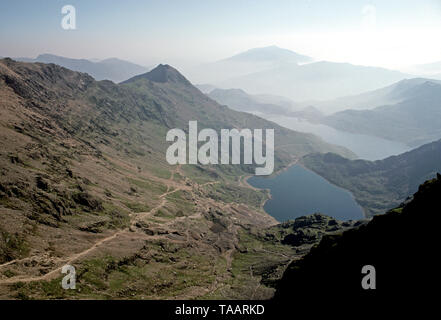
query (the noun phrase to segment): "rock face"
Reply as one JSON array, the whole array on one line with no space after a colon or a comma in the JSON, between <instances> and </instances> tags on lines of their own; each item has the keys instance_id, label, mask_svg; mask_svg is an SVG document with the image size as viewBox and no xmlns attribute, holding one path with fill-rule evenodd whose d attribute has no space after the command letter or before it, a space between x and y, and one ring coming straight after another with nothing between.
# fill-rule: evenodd
<instances>
[{"instance_id":1,"label":"rock face","mask_svg":"<svg viewBox=\"0 0 441 320\"><path fill-rule=\"evenodd\" d=\"M275 225L271 227L258 230L251 228L247 234L243 234L237 246L237 251L235 258L235 263L248 263L254 277L260 277L259 286L273 289L281 278L285 269L293 260L297 260L309 252L309 250L321 240L323 236L333 234L346 230L353 227L357 224L363 224L367 222L363 221L348 221L344 222L338 221L330 217L319 213L300 217L294 220ZM262 296L267 299L273 296L273 291L270 295ZM257 298L253 294L252 297Z\"/></svg>"},{"instance_id":2,"label":"rock face","mask_svg":"<svg viewBox=\"0 0 441 320\"><path fill-rule=\"evenodd\" d=\"M305 244L311 244L318 243L325 234L330 232L334 232L343 229L343 223L336 220L328 216L316 213L316 214L301 217L297 218L294 222L290 223L286 223L282 226L292 227L292 232L284 237L281 242L283 244L288 244L294 246L299 246ZM349 223L346 227L350 225Z\"/></svg>"},{"instance_id":3,"label":"rock face","mask_svg":"<svg viewBox=\"0 0 441 320\"><path fill-rule=\"evenodd\" d=\"M277 242L281 244L299 248L308 249L313 245L318 243L326 234L334 234L359 225L365 224L367 221L362 220L358 221L339 221L326 215L319 213L315 213L313 214L299 217L294 220L291 220L266 229L259 236L262 241L266 241Z\"/></svg>"},{"instance_id":4,"label":"rock face","mask_svg":"<svg viewBox=\"0 0 441 320\"><path fill-rule=\"evenodd\" d=\"M303 258L290 264L278 285L275 299L279 300L316 298L320 296L331 298L336 296L354 298L366 298L373 294L402 295L416 296L414 293L425 294L428 287L432 285L435 276L439 249L436 241L439 225L439 198L441 194L441 176L438 174L436 179L425 182L411 200L404 203L399 207L383 215L375 216L370 222L339 234L325 235L319 245L315 247ZM364 275L361 270L364 265L373 265L376 270L376 290L362 290L361 282Z\"/></svg>"}]
</instances>

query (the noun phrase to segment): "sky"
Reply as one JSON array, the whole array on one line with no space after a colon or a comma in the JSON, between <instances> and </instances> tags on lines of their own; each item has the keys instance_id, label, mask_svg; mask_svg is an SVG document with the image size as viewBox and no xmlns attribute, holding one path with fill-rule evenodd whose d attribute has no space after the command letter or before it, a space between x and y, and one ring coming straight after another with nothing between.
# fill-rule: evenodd
<instances>
[{"instance_id":1,"label":"sky","mask_svg":"<svg viewBox=\"0 0 441 320\"><path fill-rule=\"evenodd\" d=\"M168 63L177 67L196 65L218 60L252 48L274 45L311 56L316 59L395 68L400 68L410 65L441 61L441 0L390 0L386 1L350 0L146 0L85 0L81 1L61 0L33 1L16 0L12 1L0 0L0 56L19 57L34 57L42 53L49 53L75 58L100 59L116 57L148 66L158 63ZM76 10L76 30L64 30L61 25L62 17L61 7L72 4Z\"/></svg>"}]
</instances>

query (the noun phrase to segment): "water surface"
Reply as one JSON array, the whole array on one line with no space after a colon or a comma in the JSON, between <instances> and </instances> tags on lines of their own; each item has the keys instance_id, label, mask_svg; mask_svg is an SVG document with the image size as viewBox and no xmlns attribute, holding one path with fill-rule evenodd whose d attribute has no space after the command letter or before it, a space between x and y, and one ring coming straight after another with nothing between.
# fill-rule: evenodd
<instances>
[{"instance_id":1,"label":"water surface","mask_svg":"<svg viewBox=\"0 0 441 320\"><path fill-rule=\"evenodd\" d=\"M337 130L329 126L321 124L315 124L303 119L293 117L289 117L277 115L264 115L264 118L292 130L309 133L312 133L320 137L325 141L329 143L339 145L347 148L355 153L358 158L368 160L379 160L391 156L400 154L411 150L412 148L400 142L388 140L373 136L361 134L356 134L348 132Z\"/></svg>"},{"instance_id":2,"label":"water surface","mask_svg":"<svg viewBox=\"0 0 441 320\"><path fill-rule=\"evenodd\" d=\"M355 220L363 218L363 212L361 208L354 199L351 193L332 184L320 176L309 170L299 165L294 165L276 176L270 177L258 176L254 176L248 179L248 183L257 188L266 189L270 189L272 198L266 202L264 207L265 211L281 222L302 216L318 212L331 216L339 220Z\"/></svg>"}]
</instances>

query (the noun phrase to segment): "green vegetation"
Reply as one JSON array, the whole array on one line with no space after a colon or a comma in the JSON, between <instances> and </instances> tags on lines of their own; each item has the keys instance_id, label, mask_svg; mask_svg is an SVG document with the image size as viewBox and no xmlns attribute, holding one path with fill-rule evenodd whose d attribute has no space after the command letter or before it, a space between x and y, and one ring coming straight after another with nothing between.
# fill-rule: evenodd
<instances>
[{"instance_id":1,"label":"green vegetation","mask_svg":"<svg viewBox=\"0 0 441 320\"><path fill-rule=\"evenodd\" d=\"M151 181L128 178L128 181L132 184L144 190L146 190L155 194L161 194L167 191L167 187L159 183Z\"/></svg>"},{"instance_id":2,"label":"green vegetation","mask_svg":"<svg viewBox=\"0 0 441 320\"><path fill-rule=\"evenodd\" d=\"M24 235L17 233L12 234L4 230L0 226L0 263L8 262L8 261L27 256L29 252L30 247Z\"/></svg>"},{"instance_id":3,"label":"green vegetation","mask_svg":"<svg viewBox=\"0 0 441 320\"><path fill-rule=\"evenodd\" d=\"M236 202L245 203L257 208L259 208L263 202L268 196L266 191L262 190L253 190L249 188L245 187L238 187L236 183L236 185L231 184L215 183L217 184L212 184L205 187L206 188L207 196L215 200L220 200L226 202Z\"/></svg>"},{"instance_id":4,"label":"green vegetation","mask_svg":"<svg viewBox=\"0 0 441 320\"><path fill-rule=\"evenodd\" d=\"M146 212L150 210L150 208L147 204L143 203L133 202L124 202L124 205L128 207L131 210L136 213L142 212Z\"/></svg>"}]
</instances>

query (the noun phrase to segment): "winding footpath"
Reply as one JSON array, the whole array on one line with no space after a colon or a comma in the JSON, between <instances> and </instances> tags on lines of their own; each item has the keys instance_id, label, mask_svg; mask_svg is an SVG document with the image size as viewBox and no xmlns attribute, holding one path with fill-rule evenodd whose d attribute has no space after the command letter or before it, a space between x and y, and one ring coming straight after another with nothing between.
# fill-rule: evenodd
<instances>
[{"instance_id":1,"label":"winding footpath","mask_svg":"<svg viewBox=\"0 0 441 320\"><path fill-rule=\"evenodd\" d=\"M123 234L128 234L131 227L135 227L136 223L153 214L167 203L166 196L187 188L183 186L178 187L170 191L170 185L167 185L167 191L159 196L161 200L159 204L147 212L133 213L130 215L131 219L130 227L125 228L118 231L109 236L101 239L88 248L67 258L56 260L57 264L63 263L62 265L51 271L41 276L27 276L29 277L18 276L0 280L0 284L11 284L19 282L29 282L49 280L61 275L61 270L63 265L70 264L91 253L103 245ZM32 260L37 257L28 257L23 259L16 259L0 265L0 269L7 266L13 265L13 264ZM176 170L172 174L169 180L173 181L175 172L179 172L180 168L179 165ZM154 238L154 235L149 237Z\"/></svg>"}]
</instances>

